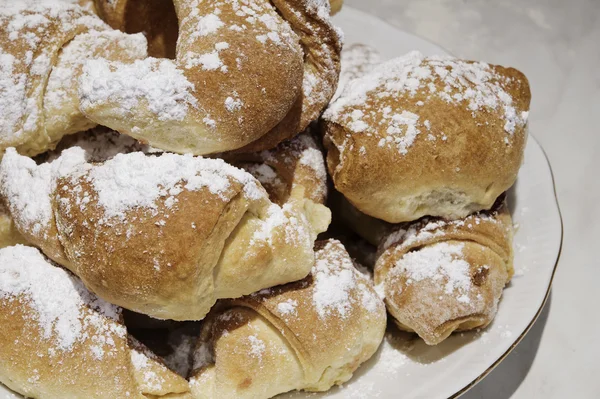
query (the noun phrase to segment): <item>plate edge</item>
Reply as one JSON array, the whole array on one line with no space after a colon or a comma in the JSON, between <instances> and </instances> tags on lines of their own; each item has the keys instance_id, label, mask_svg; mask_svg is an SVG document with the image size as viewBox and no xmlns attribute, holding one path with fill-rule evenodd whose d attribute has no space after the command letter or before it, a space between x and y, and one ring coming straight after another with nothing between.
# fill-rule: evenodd
<instances>
[{"instance_id":1,"label":"plate edge","mask_svg":"<svg viewBox=\"0 0 600 399\"><path fill-rule=\"evenodd\" d=\"M546 304L549 297L562 252L564 235L564 225L557 194L555 180L553 170L546 152L543 147L535 137L530 134L530 139L533 139L541 150L543 154L550 172L553 187L553 191L560 224L560 240L559 247L552 273L549 285L541 305L534 317L523 332L503 354L489 367L481 374L467 385L460 390L448 397L448 399L456 399L463 395L480 382L494 370L516 347L523 339L537 321Z\"/></svg>"}]
</instances>

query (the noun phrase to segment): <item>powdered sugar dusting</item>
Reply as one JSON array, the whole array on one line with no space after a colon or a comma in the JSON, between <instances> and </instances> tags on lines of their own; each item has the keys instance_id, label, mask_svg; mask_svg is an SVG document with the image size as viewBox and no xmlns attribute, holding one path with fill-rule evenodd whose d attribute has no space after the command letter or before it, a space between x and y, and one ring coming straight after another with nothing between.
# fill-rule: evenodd
<instances>
[{"instance_id":1,"label":"powdered sugar dusting","mask_svg":"<svg viewBox=\"0 0 600 399\"><path fill-rule=\"evenodd\" d=\"M262 182L266 182L270 184L284 184L283 180L276 174L277 166L274 171L267 165L276 165L281 162L292 167L298 164L310 169L309 177L316 181L310 182L310 189L316 191L307 193L315 200L326 197L327 185L327 175L324 156L318 147L314 138L308 132L304 132L290 140L284 142L272 150L266 150L258 153L265 167L253 167L248 170ZM292 183L292 188L298 184L302 184L302 175L296 171Z\"/></svg>"},{"instance_id":2,"label":"powdered sugar dusting","mask_svg":"<svg viewBox=\"0 0 600 399\"><path fill-rule=\"evenodd\" d=\"M85 152L81 149L76 147L65 151L61 157L53 162L37 165L32 159L18 154L14 148L8 148L0 166L0 192L5 199L10 210L13 218L17 219L24 228L34 235L45 234L52 217L51 195L55 186L56 179L85 163Z\"/></svg>"},{"instance_id":3,"label":"powdered sugar dusting","mask_svg":"<svg viewBox=\"0 0 600 399\"><path fill-rule=\"evenodd\" d=\"M345 125L356 133L377 134L380 138L379 145L389 147L396 146L400 154L404 155L422 129L432 130L431 121L419 120L419 116L406 110L393 108L389 106L381 109L369 108L368 98L384 99L400 96L409 100L418 94L428 99L437 98L468 110L475 119L482 112L498 111L504 120L505 141L509 142L516 129L524 127L527 121L528 114L526 110L516 110L513 99L507 92L507 86L513 83L512 78L504 76L491 66L480 62L469 62L449 57L424 57L420 52L411 52L405 56L379 65L369 73L348 83L340 97L330 105L324 115L324 119ZM423 106L423 101L415 101L415 106Z\"/></svg>"},{"instance_id":4,"label":"powdered sugar dusting","mask_svg":"<svg viewBox=\"0 0 600 399\"><path fill-rule=\"evenodd\" d=\"M119 312L118 308L97 298L86 290L81 282L73 277L66 271L49 263L37 249L18 245L0 249L0 300L5 301L24 300L31 308L33 313L26 315L39 324L42 336L46 340L52 340L54 348L63 351L69 351L75 343L90 338L92 342L92 353L97 358L103 358L105 345L115 346L110 334L116 333L123 338L126 333L124 328L116 323ZM98 312L91 315L84 312L86 306ZM90 326L96 335L89 336Z\"/></svg>"},{"instance_id":5,"label":"powdered sugar dusting","mask_svg":"<svg viewBox=\"0 0 600 399\"><path fill-rule=\"evenodd\" d=\"M409 252L397 261L391 273L394 275L402 275L408 278L407 285L414 281L418 282L427 279L440 282L444 284L444 292L449 295L457 294L459 302L471 302L467 295L472 285L471 280L470 265L463 257L462 250L465 244L452 244L445 242L440 242L422 248L418 251Z\"/></svg>"},{"instance_id":6,"label":"powdered sugar dusting","mask_svg":"<svg viewBox=\"0 0 600 399\"><path fill-rule=\"evenodd\" d=\"M436 218L426 218L399 228L388 236L382 243L382 249L385 250L396 243L400 243L400 249L407 248L419 242L424 242L431 239L445 235L448 228L463 228L472 229L483 221L487 223L500 223L496 217L497 213L495 212L482 211L472 215L465 219L460 219L448 221Z\"/></svg>"},{"instance_id":7,"label":"powdered sugar dusting","mask_svg":"<svg viewBox=\"0 0 600 399\"><path fill-rule=\"evenodd\" d=\"M104 209L106 218L118 217L123 218L126 211L136 208L142 208L153 211L157 209L156 201L160 198L177 196L182 190L196 191L207 188L211 193L224 197L226 191L230 189L231 181L236 180L244 185L244 191L251 199L256 199L266 195L263 189L259 187L259 183L251 175L220 160L206 159L189 155L178 155L165 153L160 156L147 156L142 153L132 153L130 154L119 154L104 164L92 167L86 179L90 181L98 194L98 202Z\"/></svg>"},{"instance_id":8,"label":"powdered sugar dusting","mask_svg":"<svg viewBox=\"0 0 600 399\"><path fill-rule=\"evenodd\" d=\"M261 359L264 352L265 352L266 346L263 340L262 340L255 335L251 335L247 337L251 347L250 354L257 358Z\"/></svg>"},{"instance_id":9,"label":"powdered sugar dusting","mask_svg":"<svg viewBox=\"0 0 600 399\"><path fill-rule=\"evenodd\" d=\"M118 31L94 31L76 36L73 40L63 47L49 77L44 97L44 112L47 124L49 119L55 119L62 122L62 124L68 126L69 112L78 112L77 91L74 81L77 77L83 65L87 60L101 58L107 50L105 49L110 46L110 51L118 53L121 60L133 60L147 57L147 45L146 40L142 34L129 35Z\"/></svg>"},{"instance_id":10,"label":"powdered sugar dusting","mask_svg":"<svg viewBox=\"0 0 600 399\"><path fill-rule=\"evenodd\" d=\"M194 86L175 65L173 61L165 59L148 58L143 60L137 60L131 64L127 64L102 60L90 60L84 65L80 83L79 92L82 110L109 102L118 107L125 117L143 101L147 104L149 110L161 121L175 120L180 121L186 117L190 108L197 108L197 101L193 94Z\"/></svg>"},{"instance_id":11,"label":"powdered sugar dusting","mask_svg":"<svg viewBox=\"0 0 600 399\"><path fill-rule=\"evenodd\" d=\"M165 379L154 371L151 367L153 365L164 369L166 373L166 368L159 363L150 358L150 353L140 348L132 348L130 352L131 360L134 367L143 377L146 388L153 390L160 390L165 383Z\"/></svg>"},{"instance_id":12,"label":"powdered sugar dusting","mask_svg":"<svg viewBox=\"0 0 600 399\"><path fill-rule=\"evenodd\" d=\"M152 153L153 149L149 146L141 143L131 137L103 127L99 127L87 131L68 136L62 139L56 149L47 153L47 162L51 162L59 158L65 149L75 147L79 147L85 151L85 157L88 162L102 162L111 159L118 154L122 154L136 152Z\"/></svg>"},{"instance_id":13,"label":"powdered sugar dusting","mask_svg":"<svg viewBox=\"0 0 600 399\"><path fill-rule=\"evenodd\" d=\"M283 315L292 315L296 314L296 307L298 306L298 302L297 301L292 299L288 299L288 300L281 302L277 305L277 311Z\"/></svg>"},{"instance_id":14,"label":"powdered sugar dusting","mask_svg":"<svg viewBox=\"0 0 600 399\"><path fill-rule=\"evenodd\" d=\"M367 281L354 266L351 259L345 252L341 243L331 239L325 246L318 251L316 262L311 272L314 280L313 303L317 312L322 319L335 314L343 318L347 317L354 304L358 303L368 311L375 312L381 305L381 301L371 286L367 285Z\"/></svg>"},{"instance_id":15,"label":"powdered sugar dusting","mask_svg":"<svg viewBox=\"0 0 600 399\"><path fill-rule=\"evenodd\" d=\"M26 144L31 134L35 134L42 120L41 100L45 90L44 83L46 78L50 73L55 55L49 52L57 50L53 44L76 30L95 29L101 30L108 28L100 19L75 4L57 0L24 0L11 2L5 1L0 9L0 25L2 29L0 37L0 108L3 114L0 120L0 146L5 147ZM56 28L59 33L53 33Z\"/></svg>"}]
</instances>

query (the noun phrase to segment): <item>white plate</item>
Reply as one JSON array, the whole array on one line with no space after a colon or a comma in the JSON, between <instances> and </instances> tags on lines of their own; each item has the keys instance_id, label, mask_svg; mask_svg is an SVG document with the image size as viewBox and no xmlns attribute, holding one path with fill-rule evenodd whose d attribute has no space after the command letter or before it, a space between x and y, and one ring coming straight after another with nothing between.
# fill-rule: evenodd
<instances>
[{"instance_id":1,"label":"white plate","mask_svg":"<svg viewBox=\"0 0 600 399\"><path fill-rule=\"evenodd\" d=\"M343 387L316 396L331 398L389 398L418 399L453 398L460 396L484 377L510 353L532 326L542 309L550 290L562 243L562 224L554 189L553 177L549 163L542 149L536 140L530 135L525 152L525 161L519 173L517 183L509 192L509 204L515 223L518 227L514 240L516 273L510 285L505 289L497 317L486 330L454 335L435 347L430 347L408 334L397 332L388 335L378 353L357 371L354 378ZM367 44L378 50L384 59L400 56L412 50L419 50L426 55L449 54L439 47L422 39L399 30L371 15L346 7L335 19L336 24L344 30L346 46L357 42ZM287 398L306 397L301 393L283 395Z\"/></svg>"},{"instance_id":2,"label":"white plate","mask_svg":"<svg viewBox=\"0 0 600 399\"><path fill-rule=\"evenodd\" d=\"M395 333L394 346L389 335L377 354L357 371L354 378L342 388L336 388L325 394L307 394L311 397L344 398L446 398L459 396L488 374L516 345L531 327L542 309L549 292L562 242L562 225L555 194L551 170L541 146L530 136L525 153L525 162L520 171L517 183L508 195L514 220L519 226L515 239L515 262L516 274L509 287L505 290L498 314L493 324L484 331L454 335L436 347L429 347L419 340L407 334ZM363 43L376 48L384 58L392 58L416 49L427 55L447 54L444 50L424 40L401 31L368 14L346 7L334 20L345 32L346 44ZM21 398L0 385L0 399L16 399ZM305 398L307 393L293 393L281 396L287 398Z\"/></svg>"}]
</instances>

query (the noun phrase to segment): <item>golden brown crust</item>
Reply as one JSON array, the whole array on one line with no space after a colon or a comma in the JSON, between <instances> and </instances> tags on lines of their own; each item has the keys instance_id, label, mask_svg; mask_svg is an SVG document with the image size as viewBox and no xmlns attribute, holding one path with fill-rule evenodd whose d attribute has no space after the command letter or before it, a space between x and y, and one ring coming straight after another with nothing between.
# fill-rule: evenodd
<instances>
[{"instance_id":1,"label":"golden brown crust","mask_svg":"<svg viewBox=\"0 0 600 399\"><path fill-rule=\"evenodd\" d=\"M141 399L149 397L189 398L189 386L185 380L169 370L141 345L132 341L119 319L119 309L98 299L88 292L78 280L63 270L46 261L36 249L19 246L0 249L0 275L4 275L0 290L0 317L3 327L0 333L0 381L12 389L28 397L43 399L74 397L98 398L123 398L128 397ZM8 278L4 273L9 273L13 278ZM53 283L44 287L49 280Z\"/></svg>"},{"instance_id":2,"label":"golden brown crust","mask_svg":"<svg viewBox=\"0 0 600 399\"><path fill-rule=\"evenodd\" d=\"M0 107L3 117L0 126L0 149L3 153L7 147L15 147L22 153L34 155L45 151L53 141L45 132L44 125L43 105L46 83L61 48L78 34L95 29L105 29L106 25L91 13L76 5L66 3L41 3L27 0L6 5L0 14L0 53L5 54L10 63L0 73L4 83L0 92ZM24 23L24 18L28 18L33 23Z\"/></svg>"},{"instance_id":3,"label":"golden brown crust","mask_svg":"<svg viewBox=\"0 0 600 399\"><path fill-rule=\"evenodd\" d=\"M304 0L282 1L250 0L242 6L237 2L161 1L141 2L129 0L96 0L97 11L110 25L128 32L144 31L149 40L151 54L175 57L175 63L153 60L137 65L132 70L118 63L105 64L103 73L95 75L92 69L83 75L81 94L83 112L92 120L162 149L182 153L207 154L225 151L253 152L271 148L302 131L319 116L335 91L339 72L340 35L330 22L328 4ZM140 90L130 90L133 80L123 76L145 70L150 74L160 69L162 73L182 74L178 89L166 91L157 98L173 97L166 103L177 104L184 114L158 110L165 105L149 104L151 93L140 94ZM120 93L98 94L97 87L123 86ZM140 87L157 86L158 91L166 88L149 78L147 82L139 83ZM138 96L139 100L133 107L121 107L122 103ZM177 25L179 25L176 54L172 54ZM174 11L178 21L173 21Z\"/></svg>"},{"instance_id":4,"label":"golden brown crust","mask_svg":"<svg viewBox=\"0 0 600 399\"><path fill-rule=\"evenodd\" d=\"M195 398L211 397L216 392L225 397L241 397L264 398L293 389L321 391L348 380L357 367L375 352L381 341L385 328L385 310L369 280L355 269L348 254L337 240L317 243L315 268L310 276L300 281L262 291L243 298L221 302L204 325L197 354L196 366L191 379L192 391ZM256 343L247 350L236 350L238 346L243 347L249 341ZM285 363L290 365L282 369L280 364ZM254 363L255 367L245 367Z\"/></svg>"},{"instance_id":5,"label":"golden brown crust","mask_svg":"<svg viewBox=\"0 0 600 399\"><path fill-rule=\"evenodd\" d=\"M447 338L452 332L487 326L494 319L503 289L514 273L513 264L512 239L513 230L511 218L505 203L501 199L493 210L475 214L461 220L445 221L438 219L426 219L413 223L401 224L380 246L378 259L375 266L375 283L383 286L388 310L400 328L409 331L414 331L430 345L435 345Z\"/></svg>"},{"instance_id":6,"label":"golden brown crust","mask_svg":"<svg viewBox=\"0 0 600 399\"><path fill-rule=\"evenodd\" d=\"M460 218L478 210L490 208L498 196L513 184L522 161L527 135L526 122L530 99L529 85L525 76L515 69L452 59L424 58L417 52L381 65L367 75L350 83L340 98L333 103L325 114L323 125L328 166L336 188L357 208L368 215L393 223L415 220L425 215Z\"/></svg>"},{"instance_id":7,"label":"golden brown crust","mask_svg":"<svg viewBox=\"0 0 600 399\"><path fill-rule=\"evenodd\" d=\"M82 107L86 115L97 122L147 142L158 148L183 153L205 154L236 149L260 138L283 119L296 101L301 90L303 73L302 52L298 37L270 3L264 0L251 0L244 8L232 1L173 1L179 24L179 34L175 63L168 60L147 60L143 66L155 72L160 68L167 68L178 77L180 91L176 93L149 78L138 85L142 90L131 89L132 80L127 75L143 69L114 63L107 65L112 73L94 74L92 69L82 79ZM106 79L112 79L122 85L122 90L104 96L93 90ZM161 101L170 96L173 98L160 104L178 104L181 111L175 115L148 101ZM126 17L125 11L131 1L124 0L107 6L116 6L117 19ZM151 93L139 94L144 88L153 85L166 92L157 98ZM139 98L133 109L122 105L125 98Z\"/></svg>"},{"instance_id":8,"label":"golden brown crust","mask_svg":"<svg viewBox=\"0 0 600 399\"><path fill-rule=\"evenodd\" d=\"M254 153L223 154L223 158L234 165L244 169L258 179L269 194L270 200L280 205L286 203L293 191L303 187L306 198L316 203L324 205L327 197L327 177L324 156L311 133L307 131L289 140L283 142L273 149Z\"/></svg>"},{"instance_id":9,"label":"golden brown crust","mask_svg":"<svg viewBox=\"0 0 600 399\"><path fill-rule=\"evenodd\" d=\"M176 44L179 32L176 12L172 1L160 0L131 1L126 0L88 0L95 3L95 8L99 16L111 27L130 34L143 32L148 41L148 54L153 57L174 59L176 55Z\"/></svg>"},{"instance_id":10,"label":"golden brown crust","mask_svg":"<svg viewBox=\"0 0 600 399\"><path fill-rule=\"evenodd\" d=\"M278 10L289 23L299 36L304 52L304 78L302 86L302 93L290 111L282 121L264 136L252 143L241 148L238 152L254 152L272 148L284 140L288 139L305 130L311 122L318 118L329 102L336 90L340 69L340 54L342 47L342 40L340 34L332 24L328 16L329 11L325 4L306 0L274 0L273 2Z\"/></svg>"},{"instance_id":11,"label":"golden brown crust","mask_svg":"<svg viewBox=\"0 0 600 399\"><path fill-rule=\"evenodd\" d=\"M79 100L76 83L83 65L87 60L99 58L117 59L127 63L147 56L145 39L141 35L131 36L111 29L92 13L91 8L83 8L67 2L38 2L26 0L2 10L0 14L0 47L11 62L0 73L5 92L0 92L3 122L0 126L0 153L9 147L16 147L19 152L28 155L36 155L54 147L63 136L94 127L95 123L87 119L79 109Z\"/></svg>"},{"instance_id":12,"label":"golden brown crust","mask_svg":"<svg viewBox=\"0 0 600 399\"><path fill-rule=\"evenodd\" d=\"M283 207L272 203L258 181L248 174L221 161L169 154L157 157L136 153L119 155L101 164L88 164L83 158L83 149L71 148L50 164L39 165L9 149L1 166L2 192L18 228L28 240L57 262L77 274L91 290L103 298L120 306L158 318L197 320L203 318L217 299L246 295L266 287L301 279L309 273L314 257L312 247L318 233L326 230L330 220L328 209L303 197L303 189L292 193ZM24 184L14 183L21 178L32 180Z\"/></svg>"}]
</instances>

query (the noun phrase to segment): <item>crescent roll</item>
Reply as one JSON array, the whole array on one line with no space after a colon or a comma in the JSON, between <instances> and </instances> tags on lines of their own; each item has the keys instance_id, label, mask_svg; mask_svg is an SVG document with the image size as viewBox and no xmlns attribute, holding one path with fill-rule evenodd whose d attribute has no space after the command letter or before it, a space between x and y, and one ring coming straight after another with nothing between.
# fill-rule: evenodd
<instances>
[{"instance_id":1,"label":"crescent roll","mask_svg":"<svg viewBox=\"0 0 600 399\"><path fill-rule=\"evenodd\" d=\"M327 150L328 168L336 188L357 208L364 213L391 223L411 221L427 215L450 219L463 218L473 212L491 208L497 198L515 182L523 157L527 134L527 121L531 95L527 78L515 69L446 57L425 57L416 51L403 57L381 64L367 74L348 83L340 97L329 106L323 117L324 143Z\"/></svg>"},{"instance_id":2,"label":"crescent roll","mask_svg":"<svg viewBox=\"0 0 600 399\"><path fill-rule=\"evenodd\" d=\"M0 166L0 190L18 229L28 241L38 247L49 257L81 278L88 288L103 299L122 307L160 319L195 320L202 319L218 298L238 297L268 287L304 278L309 272L314 260L313 245L318 233L326 230L331 216L328 209L305 198L301 189L282 206L272 203L258 181L249 174L220 160L199 158L188 155L164 154L154 157L141 153L119 154L106 162L94 164L87 162L85 152L79 147L64 150L59 159L39 165L29 158L18 155L14 149L8 149Z\"/></svg>"},{"instance_id":3,"label":"crescent roll","mask_svg":"<svg viewBox=\"0 0 600 399\"><path fill-rule=\"evenodd\" d=\"M294 283L265 290L239 299L220 302L203 324L199 343L194 356L194 369L191 374L190 383L193 398L268 398L291 390L326 391L334 385L346 382L360 365L374 354L382 341L386 325L386 312L369 279L357 271L342 244L334 239L317 244L315 265L307 278Z\"/></svg>"},{"instance_id":4,"label":"crescent roll","mask_svg":"<svg viewBox=\"0 0 600 399\"><path fill-rule=\"evenodd\" d=\"M190 399L189 386L186 380L168 369L148 350L129 336L120 319L120 309L101 300L88 291L79 280L66 271L52 264L35 248L18 245L0 249L0 322L3 327L0 331L0 381L11 389L27 397L42 399L89 398L94 399L117 398L135 398L140 399L155 398Z\"/></svg>"},{"instance_id":5,"label":"crescent roll","mask_svg":"<svg viewBox=\"0 0 600 399\"><path fill-rule=\"evenodd\" d=\"M0 156L7 147L16 147L21 154L36 155L54 147L62 136L93 127L94 123L85 118L79 109L79 97L74 83L81 72L82 64L87 60L102 58L116 59L126 63L146 56L146 41L142 35L129 35L113 30L89 10L65 1L51 0L38 1L25 0L4 3L0 12L0 52L2 59L0 66Z\"/></svg>"},{"instance_id":6,"label":"crescent roll","mask_svg":"<svg viewBox=\"0 0 600 399\"><path fill-rule=\"evenodd\" d=\"M164 150L201 155L234 150L250 152L271 148L302 131L320 115L334 93L339 71L340 36L330 23L328 2L293 0L203 1L172 0L178 26L178 37L174 60L150 58L132 63L102 61L88 61L81 76L79 89L81 108L91 120ZM115 28L137 30L128 22L132 19L148 18L147 22L137 24L154 39L170 36L176 27L170 16L169 1L140 2L135 0L95 1L100 15ZM159 25L151 21L161 20Z\"/></svg>"},{"instance_id":7,"label":"crescent roll","mask_svg":"<svg viewBox=\"0 0 600 399\"><path fill-rule=\"evenodd\" d=\"M459 220L449 221L426 218L416 222L398 226L380 246L374 274L375 283L383 288L387 309L401 329L415 332L429 345L439 344L454 331L464 331L487 326L495 317L503 289L514 273L512 244L513 230L512 220L505 203L500 199L492 210L480 212Z\"/></svg>"},{"instance_id":8,"label":"crescent roll","mask_svg":"<svg viewBox=\"0 0 600 399\"><path fill-rule=\"evenodd\" d=\"M287 202L293 192L303 186L305 196L315 203L325 204L327 197L327 175L324 156L312 135L307 130L294 138L283 142L273 149L252 153L225 154L224 159L232 164L245 170L258 180L269 194L270 200L280 205Z\"/></svg>"}]
</instances>

